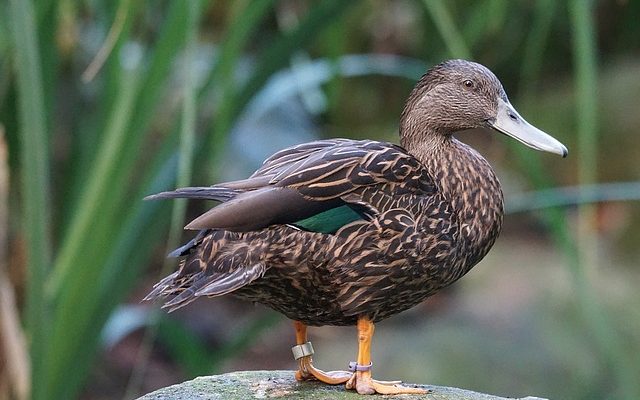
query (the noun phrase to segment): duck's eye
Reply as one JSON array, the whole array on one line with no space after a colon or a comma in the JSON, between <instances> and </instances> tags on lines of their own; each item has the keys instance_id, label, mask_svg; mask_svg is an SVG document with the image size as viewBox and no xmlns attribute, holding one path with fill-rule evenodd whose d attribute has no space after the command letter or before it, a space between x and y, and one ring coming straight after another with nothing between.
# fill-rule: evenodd
<instances>
[{"instance_id":1,"label":"duck's eye","mask_svg":"<svg viewBox=\"0 0 640 400\"><path fill-rule=\"evenodd\" d=\"M475 85L473 81L471 80L465 80L463 83L465 87L469 88L473 88Z\"/></svg>"}]
</instances>

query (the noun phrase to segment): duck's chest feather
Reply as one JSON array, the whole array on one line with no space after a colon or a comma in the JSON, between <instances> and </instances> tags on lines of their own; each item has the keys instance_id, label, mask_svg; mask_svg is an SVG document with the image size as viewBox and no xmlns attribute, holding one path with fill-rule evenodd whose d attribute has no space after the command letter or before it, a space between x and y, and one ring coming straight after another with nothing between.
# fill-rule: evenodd
<instances>
[{"instance_id":1,"label":"duck's chest feather","mask_svg":"<svg viewBox=\"0 0 640 400\"><path fill-rule=\"evenodd\" d=\"M270 265L263 278L235 292L239 297L266 304L293 319L300 320L309 325L352 325L359 315L367 315L376 322L416 305L435 292L459 279L484 257L493 244L499 232L502 221L502 194L497 179L484 159L464 145L456 144L456 149L436 165L427 165L438 187L438 193L425 196L407 194L388 199L386 210L371 220L352 223L332 235L302 232L286 226L271 227L272 234L282 246L280 251L273 251L274 241L269 240L271 248ZM382 196L379 192L357 193L359 197Z\"/></svg>"}]
</instances>

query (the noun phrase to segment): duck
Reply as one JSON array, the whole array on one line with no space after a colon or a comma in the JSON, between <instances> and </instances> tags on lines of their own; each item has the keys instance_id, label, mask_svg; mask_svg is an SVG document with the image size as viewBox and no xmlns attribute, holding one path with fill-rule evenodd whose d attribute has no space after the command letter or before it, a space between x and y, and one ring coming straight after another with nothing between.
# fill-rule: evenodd
<instances>
[{"instance_id":1,"label":"duck","mask_svg":"<svg viewBox=\"0 0 640 400\"><path fill-rule=\"evenodd\" d=\"M503 220L503 195L498 178L488 162L477 151L453 137L457 132L474 129L498 131L532 148L566 157L569 151L561 142L527 122L510 102L500 81L487 67L475 62L457 59L444 61L430 68L416 83L401 113L399 127L400 145L376 140L331 139L319 140L288 147L270 156L249 178L202 187L187 187L151 195L145 199L187 198L213 200L220 203L186 225L185 229L198 231L195 237L169 255L181 258L178 269L158 282L144 300L165 299L164 307L172 312L202 297L229 295L272 308L293 321L296 344L292 349L298 368L294 375L299 381L312 380L334 385L342 384L360 394L426 394L426 389L401 385L401 381L380 381L372 378L371 344L376 323L411 308L459 279L484 258L499 235ZM358 346L357 356L347 370L324 371L313 365L314 350L306 332L309 326L356 326Z\"/></svg>"}]
</instances>

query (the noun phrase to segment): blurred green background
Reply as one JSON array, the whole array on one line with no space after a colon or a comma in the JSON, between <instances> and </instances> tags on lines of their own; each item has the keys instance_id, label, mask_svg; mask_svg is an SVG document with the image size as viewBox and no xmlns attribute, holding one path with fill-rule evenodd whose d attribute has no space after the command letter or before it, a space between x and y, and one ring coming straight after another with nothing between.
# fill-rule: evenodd
<instances>
[{"instance_id":1,"label":"blurred green background","mask_svg":"<svg viewBox=\"0 0 640 400\"><path fill-rule=\"evenodd\" d=\"M507 210L505 229L490 255L459 283L412 310L379 324L373 350L377 377L461 387L502 395L581 399L640 399L640 208L640 1L537 0L257 1L11 0L0 2L0 399L125 399L199 375L242 369L293 369L289 348L295 338L288 320L264 308L226 298L198 302L169 316L140 300L156 280L176 266L163 255L189 237L180 227L211 204L141 201L145 195L178 186L207 184L248 175L267 155L285 146L317 138L344 137L397 141L397 124L404 101L417 78L431 65L448 58L469 58L489 66L502 81L513 103L527 120L561 140L571 150L567 160L539 153L490 132L464 132L459 136L490 159L504 186ZM325 327L311 330L319 368L342 369L356 354L354 329Z\"/></svg>"}]
</instances>

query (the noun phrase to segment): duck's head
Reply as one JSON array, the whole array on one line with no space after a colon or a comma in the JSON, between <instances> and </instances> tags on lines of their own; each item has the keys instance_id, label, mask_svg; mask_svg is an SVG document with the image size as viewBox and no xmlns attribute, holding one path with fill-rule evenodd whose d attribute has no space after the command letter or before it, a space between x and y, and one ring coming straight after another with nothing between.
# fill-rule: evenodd
<instances>
[{"instance_id":1,"label":"duck's head","mask_svg":"<svg viewBox=\"0 0 640 400\"><path fill-rule=\"evenodd\" d=\"M477 63L464 60L449 60L433 67L421 78L412 92L403 111L400 128L402 144L409 148L425 138L425 134L431 139L441 137L446 138L459 131L476 128L492 128L513 138L532 148L557 154L565 157L568 153L567 148L554 138L530 124L521 116L510 103L501 83L489 69Z\"/></svg>"}]
</instances>

